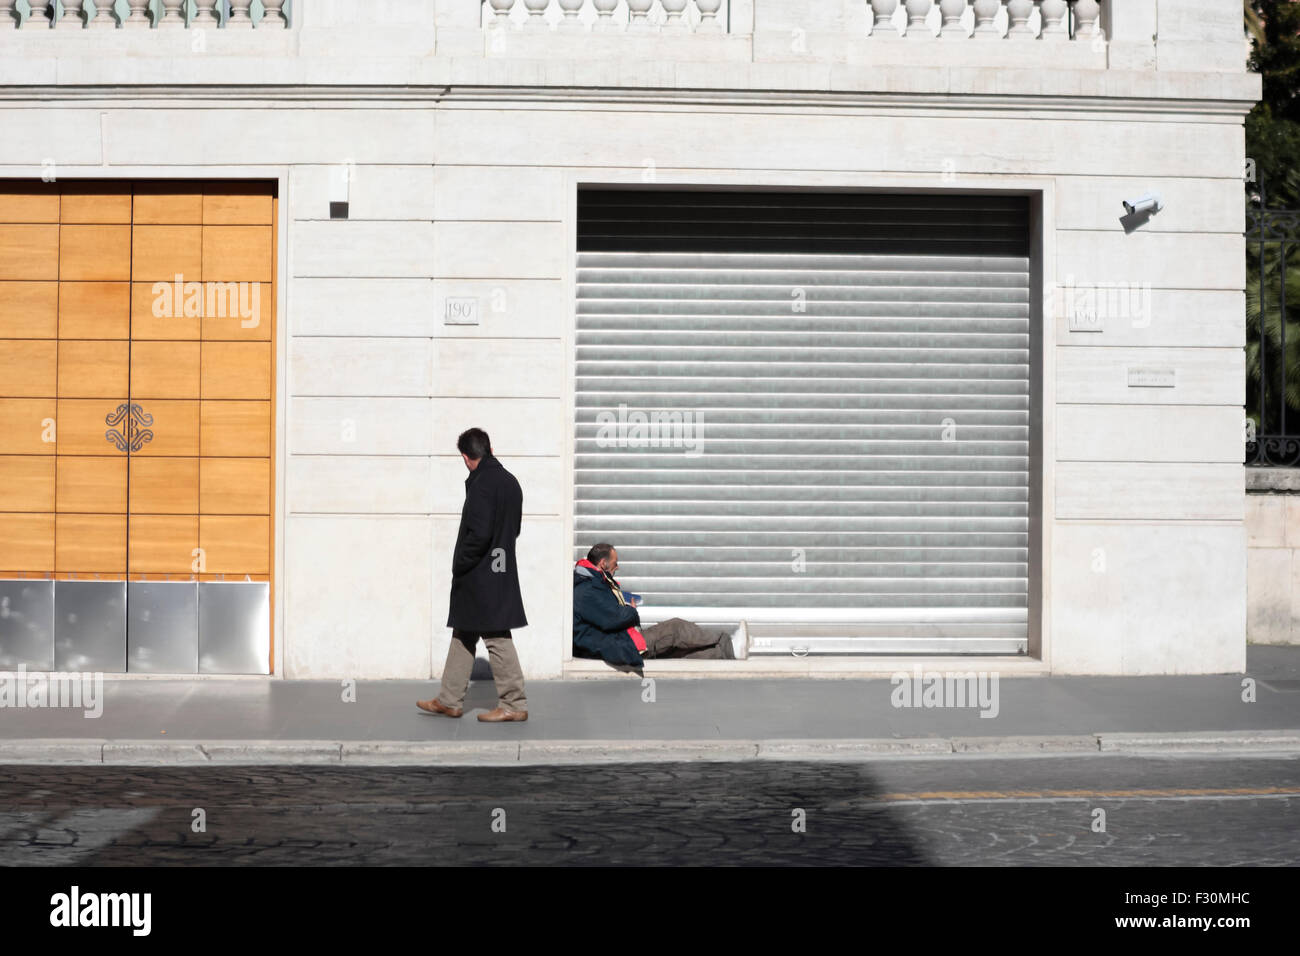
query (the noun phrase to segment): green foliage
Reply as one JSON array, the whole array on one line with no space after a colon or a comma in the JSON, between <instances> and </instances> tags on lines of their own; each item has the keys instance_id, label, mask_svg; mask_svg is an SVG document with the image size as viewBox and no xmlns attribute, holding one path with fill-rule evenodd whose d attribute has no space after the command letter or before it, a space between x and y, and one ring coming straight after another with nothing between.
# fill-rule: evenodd
<instances>
[{"instance_id":1,"label":"green foliage","mask_svg":"<svg viewBox=\"0 0 1300 956\"><path fill-rule=\"evenodd\" d=\"M1249 208L1258 209L1262 200L1271 209L1300 209L1300 4L1291 0L1244 0L1245 28L1253 38L1249 67L1262 75L1262 98L1246 118L1246 155L1255 161L1256 182L1246 181L1244 200ZM1282 253L1279 244L1267 244L1264 252L1247 238L1246 322L1247 409L1262 434L1279 429L1279 390L1285 387L1288 432L1300 431L1300 246L1289 247L1286 257L1286 322L1281 311ZM1266 380L1266 409L1260 409L1261 342ZM1286 368L1285 386L1279 371ZM1283 357L1283 329L1285 333L1285 353Z\"/></svg>"}]
</instances>

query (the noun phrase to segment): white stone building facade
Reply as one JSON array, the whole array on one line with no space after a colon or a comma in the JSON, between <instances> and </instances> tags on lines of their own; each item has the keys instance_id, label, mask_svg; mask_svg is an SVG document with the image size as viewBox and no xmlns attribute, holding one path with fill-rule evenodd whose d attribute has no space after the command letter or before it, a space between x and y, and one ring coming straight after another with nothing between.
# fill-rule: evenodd
<instances>
[{"instance_id":1,"label":"white stone building facade","mask_svg":"<svg viewBox=\"0 0 1300 956\"><path fill-rule=\"evenodd\" d=\"M308 0L233 4L215 14L186 2L59 3L54 23L41 3L0 2L0 182L265 181L274 191L273 470L269 673L286 678L437 678L446 648L448 583L465 471L454 444L461 429L480 425L525 491L520 576L530 625L515 636L529 678L600 674L604 665L570 660L570 577L576 547L611 524L582 524L579 487L587 439L580 402L611 338L582 338L579 199L592 190L919 198L921 224L950 197L1020 197L1024 211L1025 404L997 454L1024 458L1025 484L998 519L1025 537L1006 559L1023 639L979 664L1009 674L1224 673L1245 666L1243 119L1259 96L1235 0L941 0ZM739 604L756 633L801 625L745 662L660 664L669 673L859 675L949 659L942 618L911 621L905 640L889 645L888 616L860 614L884 583L808 601ZM834 507L815 525L757 499L710 497L719 523L688 506L674 513L708 528L794 529L798 534L838 534ZM707 328L751 363L803 343L774 338L775 350ZM763 426L720 417L719 443L756 441ZM878 436L864 417L838 438L868 457ZM812 414L775 427L776 454L798 427L836 428ZM636 541L618 542L628 586L639 591ZM1160 212L1127 218L1121 201L1159 193ZM879 528L845 506L842 533ZM627 342L650 359L678 338ZM702 614L698 594L672 603ZM871 338L833 346L871 351ZM703 566L663 571L685 580Z\"/></svg>"}]
</instances>

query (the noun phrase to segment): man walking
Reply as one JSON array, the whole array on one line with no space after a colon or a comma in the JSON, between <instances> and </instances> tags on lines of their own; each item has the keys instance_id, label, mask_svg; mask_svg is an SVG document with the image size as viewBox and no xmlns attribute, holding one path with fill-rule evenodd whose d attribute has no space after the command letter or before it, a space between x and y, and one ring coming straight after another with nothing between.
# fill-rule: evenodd
<instances>
[{"instance_id":1,"label":"man walking","mask_svg":"<svg viewBox=\"0 0 1300 956\"><path fill-rule=\"evenodd\" d=\"M480 722L527 721L527 708L523 675L509 629L527 626L518 579L515 545L521 527L522 493L517 481L492 454L489 436L482 429L472 428L459 435L457 446L470 473L466 480L466 496L454 552L448 624L453 632L437 698L416 702L422 712L460 718L479 638L486 644L499 702L494 710L477 715Z\"/></svg>"}]
</instances>

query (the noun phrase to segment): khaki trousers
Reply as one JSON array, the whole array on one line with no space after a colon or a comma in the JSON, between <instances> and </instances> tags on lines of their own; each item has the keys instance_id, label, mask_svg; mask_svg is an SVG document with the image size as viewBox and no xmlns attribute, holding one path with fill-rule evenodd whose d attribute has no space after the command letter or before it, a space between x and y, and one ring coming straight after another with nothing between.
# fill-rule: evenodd
<instances>
[{"instance_id":1,"label":"khaki trousers","mask_svg":"<svg viewBox=\"0 0 1300 956\"><path fill-rule=\"evenodd\" d=\"M454 629L442 675L438 699L444 706L455 709L462 709L475 658L475 650L478 640L482 638L487 647L490 665L497 692L499 706L505 710L519 712L528 710L522 669L509 631L482 634Z\"/></svg>"}]
</instances>

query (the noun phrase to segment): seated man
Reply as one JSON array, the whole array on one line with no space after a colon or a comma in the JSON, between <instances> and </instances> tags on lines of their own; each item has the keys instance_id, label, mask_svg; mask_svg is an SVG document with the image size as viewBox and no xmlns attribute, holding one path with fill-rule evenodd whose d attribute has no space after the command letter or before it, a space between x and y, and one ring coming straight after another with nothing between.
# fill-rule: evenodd
<instances>
[{"instance_id":1,"label":"seated man","mask_svg":"<svg viewBox=\"0 0 1300 956\"><path fill-rule=\"evenodd\" d=\"M586 558L575 565L573 607L574 619L573 652L576 657L599 658L616 665L642 666L644 658L694 658L735 659L737 648L745 657L741 627L734 636L724 631L706 631L694 624L676 617L641 630L636 598L629 599L613 576L618 567L617 551L609 543L598 543L591 548Z\"/></svg>"}]
</instances>

